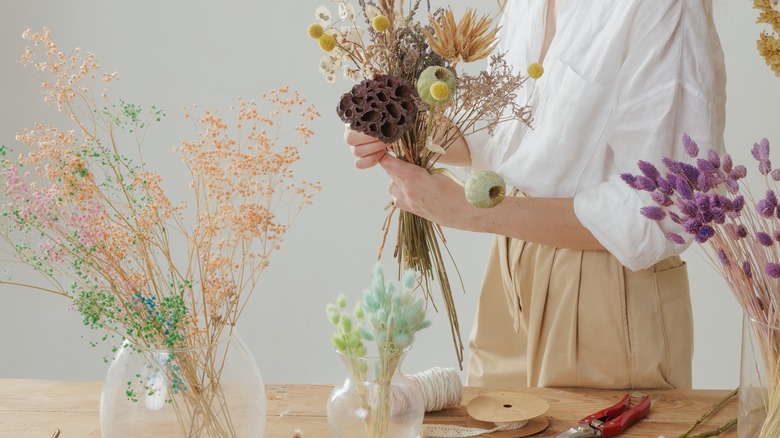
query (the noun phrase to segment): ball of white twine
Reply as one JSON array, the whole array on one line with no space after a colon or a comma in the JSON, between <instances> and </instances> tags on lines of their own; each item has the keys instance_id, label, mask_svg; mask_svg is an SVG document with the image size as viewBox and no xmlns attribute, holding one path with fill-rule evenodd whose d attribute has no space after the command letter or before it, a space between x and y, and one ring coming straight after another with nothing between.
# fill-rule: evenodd
<instances>
[{"instance_id":1,"label":"ball of white twine","mask_svg":"<svg viewBox=\"0 0 780 438\"><path fill-rule=\"evenodd\" d=\"M406 376L418 389L422 395L426 412L437 411L454 406L458 406L461 402L463 394L463 386L458 371L453 368L447 368L436 367L411 375Z\"/></svg>"}]
</instances>

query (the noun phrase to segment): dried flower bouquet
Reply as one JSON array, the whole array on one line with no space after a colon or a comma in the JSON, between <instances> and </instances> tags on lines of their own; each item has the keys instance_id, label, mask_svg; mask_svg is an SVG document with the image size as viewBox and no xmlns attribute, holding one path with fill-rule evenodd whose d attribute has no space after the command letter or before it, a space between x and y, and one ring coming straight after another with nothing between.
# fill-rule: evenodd
<instances>
[{"instance_id":1,"label":"dried flower bouquet","mask_svg":"<svg viewBox=\"0 0 780 438\"><path fill-rule=\"evenodd\" d=\"M470 9L457 21L451 8L433 10L427 1L427 23L418 22L422 1L358 0L359 11L347 0L333 0L339 10L336 17L326 5L315 11L317 22L309 26L309 33L326 53L320 60L319 69L329 83L334 83L341 72L346 79L360 82L341 98L337 107L338 114L350 127L392 145L393 155L431 171L454 177L448 170L433 168L440 157L463 135L482 130L492 131L499 123L513 119L531 125L530 109L517 103L517 92L527 78L512 70L500 54L490 56L488 70L473 74L458 69L462 64L487 58L497 44L497 30L491 17L478 15ZM403 270L410 269L421 273L424 292L430 299L432 282L438 281L449 320L458 359L462 364L463 346L444 257L446 241L438 225L410 213L400 211L398 215L398 236L394 254ZM471 179L466 184L467 199L473 204L482 207L491 207L503 199L505 188L501 178L491 172L483 178ZM380 257L396 207L391 204L384 228Z\"/></svg>"},{"instance_id":2,"label":"dried flower bouquet","mask_svg":"<svg viewBox=\"0 0 780 438\"><path fill-rule=\"evenodd\" d=\"M232 127L215 112L205 111L194 120L196 140L182 142L177 150L191 176L192 204L176 204L165 195L162 175L148 170L142 156L142 141L150 125L164 117L161 110L109 99L107 87L118 75L101 69L92 53L60 51L46 28L40 32L25 31L23 37L31 43L19 61L40 80L45 102L52 103L74 123L70 131L39 123L17 134L23 149L12 157L10 147L0 146L0 237L15 263L33 268L46 283L25 284L10 277L0 279L0 285L25 286L71 299L73 309L81 313L85 326L107 333L102 338L118 345L127 340L140 349L190 350L213 346L233 330L272 253L279 248L290 226L320 186L296 179L292 169L313 132L306 125L319 114L296 94L284 88L263 96L273 108L266 116L255 101L240 100ZM226 413L226 407L209 402L220 397L219 380L223 357L208 354L179 356L180 385L168 392L183 395L205 420L197 432L205 436L230 436L229 415L222 415L228 423L210 422L207 407ZM128 400L149 390L130 381L127 388ZM181 418L183 428L194 422L194 418Z\"/></svg>"}]
</instances>

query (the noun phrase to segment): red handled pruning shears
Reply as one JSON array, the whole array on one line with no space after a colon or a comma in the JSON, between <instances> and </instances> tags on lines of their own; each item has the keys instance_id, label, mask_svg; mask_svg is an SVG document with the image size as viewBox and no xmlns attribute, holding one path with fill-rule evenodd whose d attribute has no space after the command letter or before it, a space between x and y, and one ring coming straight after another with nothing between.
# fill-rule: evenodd
<instances>
[{"instance_id":1,"label":"red handled pruning shears","mask_svg":"<svg viewBox=\"0 0 780 438\"><path fill-rule=\"evenodd\" d=\"M637 393L633 394L626 394L619 402L612 406L595 413L580 420L576 426L558 435L557 438L576 438L597 437L608 438L619 434L633 424L646 416L650 410L650 399L648 395ZM633 398L638 399L638 403L632 407L631 404Z\"/></svg>"}]
</instances>

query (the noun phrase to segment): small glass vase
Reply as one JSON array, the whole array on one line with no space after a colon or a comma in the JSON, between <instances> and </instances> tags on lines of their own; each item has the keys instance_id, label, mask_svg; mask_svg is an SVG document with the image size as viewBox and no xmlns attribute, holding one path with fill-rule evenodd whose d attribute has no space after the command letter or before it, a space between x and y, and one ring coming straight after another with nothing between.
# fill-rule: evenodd
<instances>
[{"instance_id":1,"label":"small glass vase","mask_svg":"<svg viewBox=\"0 0 780 438\"><path fill-rule=\"evenodd\" d=\"M189 437L210 438L263 437L265 422L265 393L263 381L255 361L237 331L226 328L224 334L210 345L184 349L159 349L143 348L126 341L118 351L108 370L101 393L100 412L100 426L104 438L129 437Z\"/></svg>"},{"instance_id":2,"label":"small glass vase","mask_svg":"<svg viewBox=\"0 0 780 438\"><path fill-rule=\"evenodd\" d=\"M399 369L405 355L405 353L367 357L341 356L348 370L347 377L343 383L332 390L327 405L327 416L330 427L336 438L416 438L422 426L424 414L424 406L422 396L419 390Z\"/></svg>"},{"instance_id":3,"label":"small glass vase","mask_svg":"<svg viewBox=\"0 0 780 438\"><path fill-rule=\"evenodd\" d=\"M775 438L780 437L780 327L755 320L746 314L743 317L738 423L738 436L742 438L760 437L765 438Z\"/></svg>"}]
</instances>

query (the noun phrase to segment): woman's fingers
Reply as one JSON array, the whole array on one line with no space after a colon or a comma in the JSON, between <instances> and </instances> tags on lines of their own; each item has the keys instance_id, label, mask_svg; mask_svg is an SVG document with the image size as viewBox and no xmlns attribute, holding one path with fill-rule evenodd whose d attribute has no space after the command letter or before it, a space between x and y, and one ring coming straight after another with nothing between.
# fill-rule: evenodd
<instances>
[{"instance_id":1,"label":"woman's fingers","mask_svg":"<svg viewBox=\"0 0 780 438\"><path fill-rule=\"evenodd\" d=\"M355 161L355 167L358 169L366 169L372 167L377 164L386 153L384 148L376 152L361 156L356 153L353 147L353 152L358 157Z\"/></svg>"},{"instance_id":2,"label":"woman's fingers","mask_svg":"<svg viewBox=\"0 0 780 438\"><path fill-rule=\"evenodd\" d=\"M381 143L378 139L357 131L353 130L349 128L345 128L344 139L346 143L352 146L357 146L377 142Z\"/></svg>"}]
</instances>

